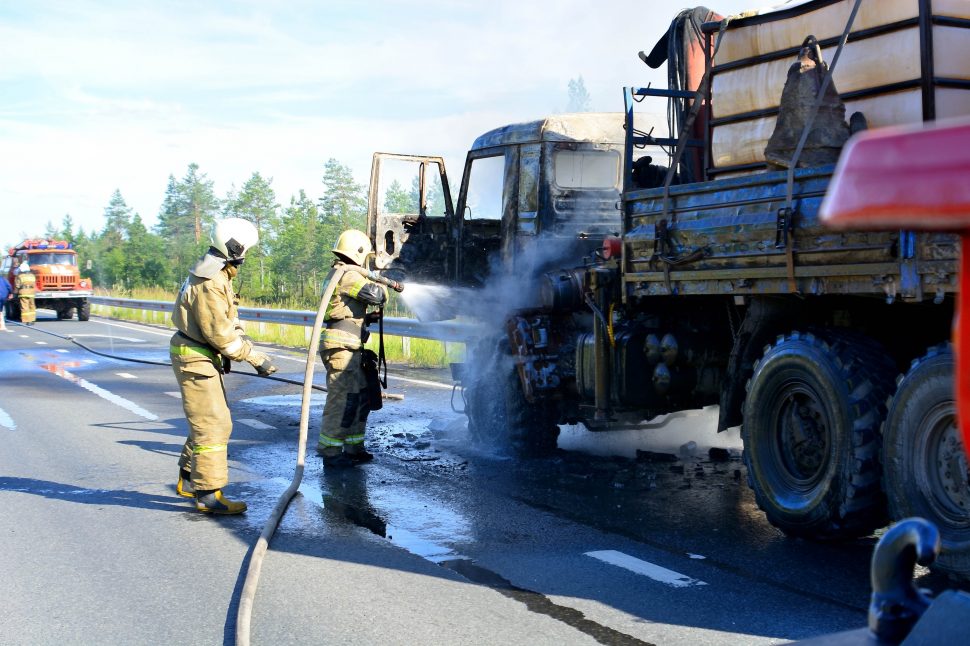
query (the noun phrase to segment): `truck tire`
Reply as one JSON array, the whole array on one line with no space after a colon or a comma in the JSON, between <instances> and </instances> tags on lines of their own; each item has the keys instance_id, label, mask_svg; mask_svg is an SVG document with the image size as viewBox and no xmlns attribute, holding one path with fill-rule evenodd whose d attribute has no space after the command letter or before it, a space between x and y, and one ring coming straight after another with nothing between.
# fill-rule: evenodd
<instances>
[{"instance_id":1,"label":"truck tire","mask_svg":"<svg viewBox=\"0 0 970 646\"><path fill-rule=\"evenodd\" d=\"M505 453L509 452L524 457L539 457L555 451L559 432L557 411L547 402L529 403L523 394L520 381L509 353L507 340L503 339L497 342L481 344L473 354L471 366L479 366L479 374L468 389L466 395L469 432L474 440L492 450Z\"/></svg>"},{"instance_id":2,"label":"truck tire","mask_svg":"<svg viewBox=\"0 0 970 646\"><path fill-rule=\"evenodd\" d=\"M88 321L90 317L90 303L85 299L80 301L77 310L78 321Z\"/></svg>"},{"instance_id":3,"label":"truck tire","mask_svg":"<svg viewBox=\"0 0 970 646\"><path fill-rule=\"evenodd\" d=\"M885 500L880 485L880 428L895 366L878 344L856 334L828 331L818 335L795 332L779 338L756 364L747 386L742 434L749 484L769 522L789 535L826 539L867 535L886 522Z\"/></svg>"},{"instance_id":4,"label":"truck tire","mask_svg":"<svg viewBox=\"0 0 970 646\"><path fill-rule=\"evenodd\" d=\"M933 568L965 580L970 580L970 486L967 460L957 428L953 381L954 375L954 360L950 344L943 344L930 349L926 355L914 361L905 375L899 378L896 392L890 401L888 414L883 427L885 486L891 517L896 520L912 516L920 516L933 522L939 528L942 541L942 551Z\"/></svg>"}]
</instances>

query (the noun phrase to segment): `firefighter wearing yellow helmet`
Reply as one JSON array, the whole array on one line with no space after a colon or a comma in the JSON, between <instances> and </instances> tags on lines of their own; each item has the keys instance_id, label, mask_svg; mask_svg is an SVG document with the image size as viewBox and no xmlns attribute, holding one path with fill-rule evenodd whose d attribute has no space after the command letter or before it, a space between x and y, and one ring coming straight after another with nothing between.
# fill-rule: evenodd
<instances>
[{"instance_id":1,"label":"firefighter wearing yellow helmet","mask_svg":"<svg viewBox=\"0 0 970 646\"><path fill-rule=\"evenodd\" d=\"M249 249L258 243L258 231L252 223L240 218L227 218L214 225L210 249L189 273L176 300L172 320L177 330L170 342L170 353L173 369L180 389L189 432L180 456L177 492L182 496L194 498L198 511L219 514L237 514L246 511L246 503L226 498L221 491L228 483L227 445L233 428L222 374L228 371L229 361L246 361L263 377L277 371L266 354L255 349L250 339L245 335L237 314L237 299L232 282Z\"/></svg>"},{"instance_id":2,"label":"firefighter wearing yellow helmet","mask_svg":"<svg viewBox=\"0 0 970 646\"><path fill-rule=\"evenodd\" d=\"M350 229L342 232L332 251L337 257L333 267L348 267L347 271L341 276L327 307L324 319L327 328L322 333L320 354L327 373L327 394L317 449L327 466L350 466L372 460L373 456L364 446L366 421L370 410L366 393L366 382L361 365L363 346L367 336L366 325L376 320L378 312L367 313L368 307L379 306L385 303L387 296L386 289L352 268L366 268L367 258L374 252L370 240L362 231Z\"/></svg>"}]
</instances>

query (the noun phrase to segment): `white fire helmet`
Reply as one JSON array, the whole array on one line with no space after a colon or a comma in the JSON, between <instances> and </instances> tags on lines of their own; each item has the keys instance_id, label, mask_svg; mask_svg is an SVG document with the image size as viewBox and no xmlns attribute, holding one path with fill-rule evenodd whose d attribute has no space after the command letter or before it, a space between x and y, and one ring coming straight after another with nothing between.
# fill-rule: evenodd
<instances>
[{"instance_id":1,"label":"white fire helmet","mask_svg":"<svg viewBox=\"0 0 970 646\"><path fill-rule=\"evenodd\" d=\"M31 269L27 261L23 261L19 268L19 273L25 273L30 271Z\"/></svg>"},{"instance_id":2,"label":"white fire helmet","mask_svg":"<svg viewBox=\"0 0 970 646\"><path fill-rule=\"evenodd\" d=\"M365 266L365 262L368 256L373 253L373 247L369 239L366 234L358 230L348 229L342 233L338 238L333 249L335 255L361 267Z\"/></svg>"},{"instance_id":3,"label":"white fire helmet","mask_svg":"<svg viewBox=\"0 0 970 646\"><path fill-rule=\"evenodd\" d=\"M230 261L241 261L249 249L257 244L259 239L258 230L252 222L241 218L226 218L215 223L211 236L212 246L224 255Z\"/></svg>"}]
</instances>

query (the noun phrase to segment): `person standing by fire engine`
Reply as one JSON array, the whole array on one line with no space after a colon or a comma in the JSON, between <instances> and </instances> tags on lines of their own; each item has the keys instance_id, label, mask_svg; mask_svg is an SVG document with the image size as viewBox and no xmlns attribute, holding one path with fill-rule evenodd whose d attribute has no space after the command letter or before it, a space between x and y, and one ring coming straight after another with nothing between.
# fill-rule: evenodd
<instances>
[{"instance_id":1,"label":"person standing by fire engine","mask_svg":"<svg viewBox=\"0 0 970 646\"><path fill-rule=\"evenodd\" d=\"M367 336L366 325L378 320L380 312L367 312L367 307L383 305L387 299L386 289L355 269L365 268L366 260L374 252L369 238L362 231L350 229L340 235L332 251L338 257L333 266L347 269L341 276L327 307L325 315L326 328L322 333L320 354L327 372L327 393L317 451L323 458L325 465L338 467L349 466L369 461L374 457L364 446L366 422L370 410L369 399L366 395L366 380L362 370L363 345Z\"/></svg>"},{"instance_id":2,"label":"person standing by fire engine","mask_svg":"<svg viewBox=\"0 0 970 646\"><path fill-rule=\"evenodd\" d=\"M20 321L27 326L33 326L36 320L36 308L35 301L36 279L31 270L28 262L25 259L20 266L15 278L15 287L19 301L20 315Z\"/></svg>"},{"instance_id":3,"label":"person standing by fire engine","mask_svg":"<svg viewBox=\"0 0 970 646\"><path fill-rule=\"evenodd\" d=\"M6 302L12 299L13 295L13 288L5 276L0 275L0 331L8 331L5 322Z\"/></svg>"},{"instance_id":4,"label":"person standing by fire engine","mask_svg":"<svg viewBox=\"0 0 970 646\"><path fill-rule=\"evenodd\" d=\"M259 376L268 376L277 370L266 354L255 349L250 339L245 336L237 315L237 299L232 284L247 251L258 243L258 231L252 223L240 218L228 218L215 223L212 234L212 246L189 273L176 300L172 320L177 330L170 342L170 353L173 369L181 392L183 407L189 426L189 433L179 460L178 495L194 497L198 511L217 514L239 514L247 509L245 502L227 499L221 491L228 483L227 445L233 427L222 374L228 371L229 361L245 361L255 368Z\"/></svg>"}]
</instances>

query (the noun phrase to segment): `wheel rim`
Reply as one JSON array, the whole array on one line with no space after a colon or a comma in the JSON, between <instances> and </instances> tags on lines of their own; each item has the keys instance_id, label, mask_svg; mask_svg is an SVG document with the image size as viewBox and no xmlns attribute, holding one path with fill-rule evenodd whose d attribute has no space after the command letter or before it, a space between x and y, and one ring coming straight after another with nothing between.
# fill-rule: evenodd
<instances>
[{"instance_id":1,"label":"wheel rim","mask_svg":"<svg viewBox=\"0 0 970 646\"><path fill-rule=\"evenodd\" d=\"M771 444L773 456L770 463L776 477L783 481L788 489L800 493L810 492L821 482L826 471L832 438L831 423L828 414L816 391L803 382L788 382L779 392L773 403L770 430L773 435Z\"/></svg>"},{"instance_id":2,"label":"wheel rim","mask_svg":"<svg viewBox=\"0 0 970 646\"><path fill-rule=\"evenodd\" d=\"M970 483L968 479L968 465L956 425L955 410L952 402L944 402L936 406L924 417L917 437L926 437L927 441L921 447L918 465L922 466L924 472L919 480L923 485L925 498L938 516L953 526L970 527Z\"/></svg>"}]
</instances>

